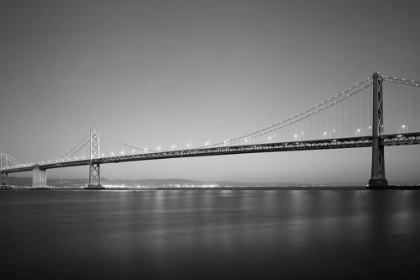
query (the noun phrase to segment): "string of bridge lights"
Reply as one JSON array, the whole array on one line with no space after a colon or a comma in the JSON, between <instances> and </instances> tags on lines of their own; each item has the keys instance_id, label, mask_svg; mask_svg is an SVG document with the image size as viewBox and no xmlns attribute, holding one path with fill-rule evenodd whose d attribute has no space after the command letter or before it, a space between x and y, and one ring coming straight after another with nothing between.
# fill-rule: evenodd
<instances>
[{"instance_id":1,"label":"string of bridge lights","mask_svg":"<svg viewBox=\"0 0 420 280\"><path fill-rule=\"evenodd\" d=\"M5 170L14 168L18 167L29 166L29 164L25 164L15 159L10 155L6 153L2 152L1 154L0 152L0 156L4 156L6 160L3 162L7 165L5 166L0 166L0 170ZM10 161L13 165L14 166L9 166L8 162Z\"/></svg>"},{"instance_id":2,"label":"string of bridge lights","mask_svg":"<svg viewBox=\"0 0 420 280\"><path fill-rule=\"evenodd\" d=\"M55 159L54 161L60 161L58 160L68 158L68 154L72 154L73 155L74 153L75 152L71 153L75 148L77 148L89 135L90 137L90 131L84 138L77 143L74 147L69 150L63 155ZM78 152L80 150L79 148ZM83 146L84 147L86 144Z\"/></svg>"},{"instance_id":3,"label":"string of bridge lights","mask_svg":"<svg viewBox=\"0 0 420 280\"><path fill-rule=\"evenodd\" d=\"M90 143L90 140L89 140L77 150L72 153L71 158L73 158L74 154L76 154L83 148L88 144Z\"/></svg>"},{"instance_id":4,"label":"string of bridge lights","mask_svg":"<svg viewBox=\"0 0 420 280\"><path fill-rule=\"evenodd\" d=\"M256 138L296 123L327 109L334 105L339 103L359 92L372 85L371 83L333 103L330 103L332 101L340 97L372 79L371 77L370 77L359 83L345 91L305 111L287 119L275 124L259 130L231 139L226 140L215 144L209 145L209 142L206 142L206 145L197 147L197 149L207 148L221 146L219 145L233 144L246 141L250 139ZM137 146L125 143L112 138L104 133L99 132L100 137L105 140L115 144L123 146L129 148L146 152L160 152L160 149L151 149ZM330 104L316 111L309 114L308 113L328 103ZM302 117L302 115L308 114L306 116ZM296 118L300 118L296 120Z\"/></svg>"},{"instance_id":5,"label":"string of bridge lights","mask_svg":"<svg viewBox=\"0 0 420 280\"><path fill-rule=\"evenodd\" d=\"M416 87L420 87L420 82L412 80L398 78L396 77L382 76L382 78L386 81L401 84L403 84Z\"/></svg>"},{"instance_id":6,"label":"string of bridge lights","mask_svg":"<svg viewBox=\"0 0 420 280\"><path fill-rule=\"evenodd\" d=\"M329 99L324 101L313 107L294 116L277 123L253 132L236 137L232 139L228 139L214 144L209 145L209 141L203 146L196 147L198 149L214 147L230 144L229 145L250 140L251 139L259 137L299 122L305 119L321 112L345 100L359 92L371 86L371 83L347 95L344 95L369 81L373 77L370 77L352 87ZM136 150L147 152L161 152L161 148L152 149L141 147L129 144L116 140L105 134L98 132L101 138L112 143ZM78 148L80 144L90 136L88 132L76 145L61 156L53 160L56 162L67 159L69 154L72 156L86 146L90 141L90 139L83 145ZM417 81L382 75L384 81L400 84L403 84L416 87L420 87L420 82ZM11 156L7 154L7 159L17 166L27 166L30 164L24 164L18 161ZM342 98L330 104L330 102L340 97ZM325 104L329 104L323 108ZM320 107L323 107L317 110L315 110Z\"/></svg>"},{"instance_id":7,"label":"string of bridge lights","mask_svg":"<svg viewBox=\"0 0 420 280\"><path fill-rule=\"evenodd\" d=\"M151 149L140 147L122 142L114 139L100 132L98 132L101 138L115 144L125 146L125 147L137 150L141 150L145 152L158 152L162 151L158 148L159 149Z\"/></svg>"},{"instance_id":8,"label":"string of bridge lights","mask_svg":"<svg viewBox=\"0 0 420 280\"><path fill-rule=\"evenodd\" d=\"M326 106L318 110L296 120L285 124L279 127L273 128L257 135L252 136L246 139L249 139L250 139L265 135L272 132L288 126L294 124L303 120L307 118L325 110L345 100L363 90L371 86L372 84L373 83L369 83L369 84L350 94L337 101ZM229 143L234 144L240 142L246 141L247 140L241 139L234 142Z\"/></svg>"},{"instance_id":9,"label":"string of bridge lights","mask_svg":"<svg viewBox=\"0 0 420 280\"><path fill-rule=\"evenodd\" d=\"M11 157L11 161L15 164L18 165L22 165L24 164L20 162L12 157L12 156L7 154L7 158L9 161Z\"/></svg>"},{"instance_id":10,"label":"string of bridge lights","mask_svg":"<svg viewBox=\"0 0 420 280\"><path fill-rule=\"evenodd\" d=\"M280 129L298 122L311 116L323 111L336 104L344 100L368 87L372 85L371 83L346 96L340 100L330 104L329 105L318 110L299 119L295 120L294 119L298 118L340 97L372 79L372 77L370 77L359 83L345 91L305 111L287 119L275 124L259 130L231 139L226 140L215 144L209 145L209 142L206 142L206 145L197 147L197 149L216 147L221 145L232 144L245 141L268 134L269 133ZM101 138L112 143L136 150L140 150L146 152L161 152L160 148L156 149L150 149L129 144L116 140L105 134L98 132Z\"/></svg>"},{"instance_id":11,"label":"string of bridge lights","mask_svg":"<svg viewBox=\"0 0 420 280\"><path fill-rule=\"evenodd\" d=\"M291 120L295 119L312 111L319 107L320 107L340 97L356 88L372 79L372 77L368 77L368 78L359 83L343 92L307 110L294 116L284 120L278 123L271 125L267 127L235 138L216 143L211 145L207 145L198 147L199 148L204 148L213 147L221 145L231 144L241 142L246 140L244 139L250 139L258 137L266 134L270 132L261 133L273 128L275 129L269 132L282 128L283 126L277 129L275 127L279 126Z\"/></svg>"},{"instance_id":12,"label":"string of bridge lights","mask_svg":"<svg viewBox=\"0 0 420 280\"><path fill-rule=\"evenodd\" d=\"M371 83L333 103L330 102L342 96L347 93L364 84L369 81L373 77L370 77L359 83L345 91L305 111L287 119L275 124L259 130L231 139L226 140L221 142L210 145L208 141L204 146L197 147L197 149L215 147L222 145L231 144L247 141L247 140L262 136L285 127L289 126L325 110L329 108L334 105L339 103L359 92L372 85ZM101 138L112 143L136 150L140 150L146 152L161 152L160 148L156 149L150 149L129 144L114 139L109 136L99 132ZM328 103L330 104L316 111L309 114L308 113ZM306 114L307 116L301 117Z\"/></svg>"},{"instance_id":13,"label":"string of bridge lights","mask_svg":"<svg viewBox=\"0 0 420 280\"><path fill-rule=\"evenodd\" d=\"M222 141L211 145L207 141L204 146L199 146L197 149L215 147L222 145L233 144L262 136L285 127L292 125L329 108L334 105L339 103L353 95L370 86L371 86L371 83L350 94L339 100L313 112L312 111L340 97L372 79L372 77L368 77L368 78L335 96L324 101L315 106L296 115L286 119L280 122L261 129L235 138ZM104 133L98 132L101 138L112 143L132 149L148 152L160 152L161 148L155 149L151 149L122 142L112 138ZM77 150L73 151L75 149L91 134L89 132L82 140L62 156L55 160L58 161L63 158L67 158L68 155L76 153L89 143L87 142ZM388 78L388 76L384 76L382 77ZM311 115L307 113L312 112ZM400 80L404 81L406 80L402 79Z\"/></svg>"},{"instance_id":14,"label":"string of bridge lights","mask_svg":"<svg viewBox=\"0 0 420 280\"><path fill-rule=\"evenodd\" d=\"M405 85L417 88L420 87L420 82L408 79L402 78L394 77L383 75L384 76L380 76L384 79L384 81L401 85ZM414 108L414 112L412 112L412 114L409 118L413 117L414 121L414 127L416 127L416 123L417 113L416 109L417 103L417 97L418 93L417 89L413 89L415 90L411 93L414 93L414 103L412 103ZM402 126L401 124L402 132L407 127L404 123ZM397 110L397 118L399 118L398 112ZM398 132L399 134L400 127L398 127ZM399 105L397 103L397 109ZM402 92L397 92L400 93Z\"/></svg>"},{"instance_id":15,"label":"string of bridge lights","mask_svg":"<svg viewBox=\"0 0 420 280\"><path fill-rule=\"evenodd\" d=\"M2 151L1 156L5 156L6 160L7 160L6 163L7 165L7 161L11 161L13 164L18 165L22 165L24 164L15 159L10 155L6 153L3 152Z\"/></svg>"}]
</instances>

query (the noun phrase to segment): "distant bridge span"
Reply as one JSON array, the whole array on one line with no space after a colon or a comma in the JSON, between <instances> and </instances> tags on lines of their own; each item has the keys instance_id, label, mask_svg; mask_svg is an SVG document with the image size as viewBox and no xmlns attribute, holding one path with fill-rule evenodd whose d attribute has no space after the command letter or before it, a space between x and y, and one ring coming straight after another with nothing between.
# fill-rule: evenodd
<instances>
[{"instance_id":1,"label":"distant bridge span","mask_svg":"<svg viewBox=\"0 0 420 280\"><path fill-rule=\"evenodd\" d=\"M275 152L298 151L323 150L334 149L357 148L368 147L372 147L372 136L355 137L320 140L296 141L272 143L248 145L229 146L223 147L178 150L161 152L119 156L97 158L92 160L92 164L102 164L126 162L179 158L214 156L241 154ZM379 137L380 141L384 146L411 145L420 144L420 133L405 133L403 134L397 134L383 135ZM90 159L85 160L71 161L39 165L40 170L44 170L58 168L78 166L86 166L91 164ZM0 171L3 173L14 173L18 172L33 171L33 166L9 169Z\"/></svg>"}]
</instances>

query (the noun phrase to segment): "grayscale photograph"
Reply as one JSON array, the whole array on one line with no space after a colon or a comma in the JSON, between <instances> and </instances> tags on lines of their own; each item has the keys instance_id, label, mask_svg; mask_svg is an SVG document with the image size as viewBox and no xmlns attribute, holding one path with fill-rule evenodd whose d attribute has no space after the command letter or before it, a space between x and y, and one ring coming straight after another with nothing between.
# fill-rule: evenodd
<instances>
[{"instance_id":1,"label":"grayscale photograph","mask_svg":"<svg viewBox=\"0 0 420 280\"><path fill-rule=\"evenodd\" d=\"M0 0L0 279L218 279L419 279L420 267L420 0L10 0Z\"/></svg>"}]
</instances>

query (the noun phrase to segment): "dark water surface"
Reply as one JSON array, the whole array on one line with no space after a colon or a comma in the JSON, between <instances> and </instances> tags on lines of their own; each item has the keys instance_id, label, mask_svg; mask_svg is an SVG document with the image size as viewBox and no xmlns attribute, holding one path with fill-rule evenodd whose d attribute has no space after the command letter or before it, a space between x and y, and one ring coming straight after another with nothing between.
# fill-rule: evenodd
<instances>
[{"instance_id":1,"label":"dark water surface","mask_svg":"<svg viewBox=\"0 0 420 280\"><path fill-rule=\"evenodd\" d=\"M419 279L420 271L420 191L400 190L377 191L359 190L204 190L142 191L0 191L0 262L2 279L209 279L311 279L328 278L353 279L358 278L385 279Z\"/></svg>"}]
</instances>

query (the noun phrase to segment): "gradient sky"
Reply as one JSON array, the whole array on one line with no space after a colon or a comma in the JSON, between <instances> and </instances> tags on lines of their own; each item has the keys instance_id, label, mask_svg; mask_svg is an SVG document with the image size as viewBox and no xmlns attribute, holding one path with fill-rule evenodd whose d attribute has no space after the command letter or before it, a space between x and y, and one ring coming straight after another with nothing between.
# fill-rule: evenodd
<instances>
[{"instance_id":1,"label":"gradient sky","mask_svg":"<svg viewBox=\"0 0 420 280\"><path fill-rule=\"evenodd\" d=\"M208 141L214 143L262 128L292 116L337 94L370 76L376 71L386 75L420 80L419 1L226 1L57 1L10 1L0 0L0 148L22 162L46 161L60 156L76 144L89 130L94 128L118 140L139 146L168 149L174 144L181 149L188 143L198 146ZM366 148L345 150L275 153L151 161L104 165L100 168L102 177L113 179L177 178L203 180L223 180L257 182L293 182L297 183L368 182L370 175L371 149ZM418 146L386 148L386 170L388 180L419 180L420 150ZM48 178L88 178L88 167L48 170ZM29 172L18 176L31 176Z\"/></svg>"}]
</instances>

